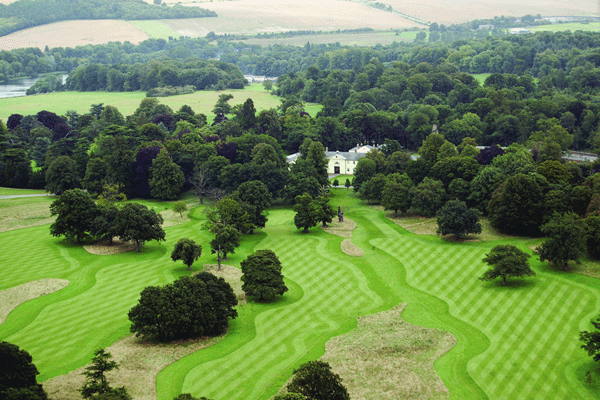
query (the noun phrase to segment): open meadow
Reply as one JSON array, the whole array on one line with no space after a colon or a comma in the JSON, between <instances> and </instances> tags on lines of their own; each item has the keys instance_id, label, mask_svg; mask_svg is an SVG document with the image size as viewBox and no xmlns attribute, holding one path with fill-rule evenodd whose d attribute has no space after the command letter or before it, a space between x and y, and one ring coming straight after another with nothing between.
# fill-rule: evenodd
<instances>
[{"instance_id":1,"label":"open meadow","mask_svg":"<svg viewBox=\"0 0 600 400\"><path fill-rule=\"evenodd\" d=\"M74 110L81 114L88 113L91 105L101 103L116 107L125 116L133 114L138 107L142 99L146 97L145 92L138 91L134 92L59 92L20 97L6 98L0 99L0 119L6 121L9 116L15 113L23 115L37 114L41 110L46 110L63 116L69 110ZM214 119L213 108L221 94L231 94L235 97L229 101L229 105L243 104L248 98L252 98L257 111L278 107L280 103L280 98L267 92L262 84L254 83L243 89L235 89L220 91L199 91L189 94L158 98L159 102L167 105L176 111L183 105L188 105L197 113L205 113L210 123ZM321 106L316 104L306 103L305 110L313 116L320 110Z\"/></svg>"},{"instance_id":2,"label":"open meadow","mask_svg":"<svg viewBox=\"0 0 600 400\"><path fill-rule=\"evenodd\" d=\"M245 237L226 263L238 268L241 260L257 249L272 249L280 258L289 292L273 303L251 302L238 306L239 317L231 322L228 333L210 346L175 361L159 373L156 382L157 399L170 400L183 391L213 399L267 399L277 393L300 363L325 356L356 397L369 393L371 399L437 398L478 399L592 399L600 396L600 380L594 364L580 347L578 331L589 328L589 320L599 312L600 282L596 279L570 272L555 271L532 256L530 263L537 274L535 278L513 279L508 286L478 280L487 267L480 261L494 245L511 243L531 254L530 246L540 243L538 239L512 238L474 242L447 241L434 235L414 235L388 219L382 211L364 205L347 189L333 189L331 204L346 207L346 215L356 226L347 238L314 227L308 235L294 229L292 209L284 207L269 209L266 229ZM178 238L187 237L203 244L203 255L193 266L194 271L215 261L208 249L209 233L201 228L206 215L193 197L184 198L194 208L182 219L170 211L171 202L143 201L169 217L165 243L149 242L141 253L129 252L112 255L93 255L81 247L50 236L47 225L24 228L0 233L0 241L9 244L0 255L0 292L26 283L48 278L69 282L67 287L19 305L0 326L0 338L17 344L31 353L44 382L77 369L89 362L94 350L126 339L140 353L165 350L129 338L127 312L137 301L140 291L148 285L162 285L189 273L183 264L170 261L170 251ZM134 398L145 398L135 373L120 378L116 372L114 383L127 386ZM117 361L127 365L143 365L142 360L129 354L114 354ZM343 254L343 241L348 240L363 251L361 256ZM402 367L402 374L394 373L393 366ZM441 382L432 373L432 363ZM182 349L195 344L179 344ZM10 208L3 199L0 206Z\"/></svg>"}]
</instances>

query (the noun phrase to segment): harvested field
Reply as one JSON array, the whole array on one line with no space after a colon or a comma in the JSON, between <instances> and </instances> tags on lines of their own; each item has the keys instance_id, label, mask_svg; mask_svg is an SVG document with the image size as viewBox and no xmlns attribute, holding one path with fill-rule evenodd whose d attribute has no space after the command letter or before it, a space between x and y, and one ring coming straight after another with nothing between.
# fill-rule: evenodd
<instances>
[{"instance_id":1,"label":"harvested field","mask_svg":"<svg viewBox=\"0 0 600 400\"><path fill-rule=\"evenodd\" d=\"M401 316L406 304L401 304L391 310L358 318L358 327L344 335L336 337L327 342L325 346L326 351L321 360L329 362L335 372L340 375L352 399L377 399L382 400L409 399L449 399L449 391L434 370L434 362L456 344L456 339L452 334L440 330L424 328L406 323Z\"/></svg>"},{"instance_id":2,"label":"harvested field","mask_svg":"<svg viewBox=\"0 0 600 400\"><path fill-rule=\"evenodd\" d=\"M62 279L43 279L35 281L29 282L15 287L0 291L0 324L2 324L10 313L13 310L21 304L33 299L55 292L69 285L69 281Z\"/></svg>"},{"instance_id":3,"label":"harvested field","mask_svg":"<svg viewBox=\"0 0 600 400\"><path fill-rule=\"evenodd\" d=\"M446 24L467 22L475 19L490 18L503 15L520 17L529 14L536 15L551 16L596 15L600 13L598 2L586 0L563 1L559 0L533 0L529 1L509 0L498 1L486 0L482 1L458 0L387 0L382 2L392 6L394 10L426 21Z\"/></svg>"},{"instance_id":4,"label":"harvested field","mask_svg":"<svg viewBox=\"0 0 600 400\"><path fill-rule=\"evenodd\" d=\"M10 50L19 48L36 47L43 49L46 45L50 48L57 47L73 47L91 44L102 44L115 41L127 41L136 44L150 38L143 30L126 21L110 20L82 20L80 21L66 21L49 24L18 31L11 34L0 37L0 50Z\"/></svg>"},{"instance_id":5,"label":"harvested field","mask_svg":"<svg viewBox=\"0 0 600 400\"><path fill-rule=\"evenodd\" d=\"M370 27L376 29L397 29L422 26L397 15L373 8L361 3L335 0L323 1L311 0L300 2L289 0L241 0L237 1L210 2L197 3L190 1L183 1L183 5L202 7L216 12L219 16L215 18L192 19L182 20L165 20L167 25L182 35L194 37L203 36L212 31L218 34L223 33L248 33L279 32L295 30L319 30L330 31L340 29L352 29Z\"/></svg>"}]
</instances>

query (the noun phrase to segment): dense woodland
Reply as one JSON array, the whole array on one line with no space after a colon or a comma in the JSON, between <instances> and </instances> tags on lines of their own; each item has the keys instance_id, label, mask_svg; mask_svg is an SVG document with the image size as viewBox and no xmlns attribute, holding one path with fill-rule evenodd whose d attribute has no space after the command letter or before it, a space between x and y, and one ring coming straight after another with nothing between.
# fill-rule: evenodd
<instances>
[{"instance_id":1,"label":"dense woodland","mask_svg":"<svg viewBox=\"0 0 600 400\"><path fill-rule=\"evenodd\" d=\"M20 0L7 4L0 4L0 37L19 30L60 21L73 20L113 19L126 20L143 20L217 17L215 12L195 7L185 7L180 5L168 6L164 4L160 6L161 1L154 5L149 4L141 0Z\"/></svg>"}]
</instances>

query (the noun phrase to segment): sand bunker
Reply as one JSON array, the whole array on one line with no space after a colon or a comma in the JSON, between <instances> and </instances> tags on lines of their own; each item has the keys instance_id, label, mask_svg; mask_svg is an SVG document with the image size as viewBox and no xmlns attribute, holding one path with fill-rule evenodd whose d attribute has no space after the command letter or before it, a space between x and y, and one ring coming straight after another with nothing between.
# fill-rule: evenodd
<instances>
[{"instance_id":1,"label":"sand bunker","mask_svg":"<svg viewBox=\"0 0 600 400\"><path fill-rule=\"evenodd\" d=\"M84 249L90 253L97 255L110 255L119 254L128 251L135 250L135 245L128 242L122 242L118 240L113 240L113 244L111 245L107 242L102 242L90 245L85 245Z\"/></svg>"},{"instance_id":2,"label":"sand bunker","mask_svg":"<svg viewBox=\"0 0 600 400\"><path fill-rule=\"evenodd\" d=\"M55 292L69 285L69 281L61 279L42 279L35 281L29 282L15 287L0 291L0 324L4 322L9 313L21 304L27 301Z\"/></svg>"}]
</instances>

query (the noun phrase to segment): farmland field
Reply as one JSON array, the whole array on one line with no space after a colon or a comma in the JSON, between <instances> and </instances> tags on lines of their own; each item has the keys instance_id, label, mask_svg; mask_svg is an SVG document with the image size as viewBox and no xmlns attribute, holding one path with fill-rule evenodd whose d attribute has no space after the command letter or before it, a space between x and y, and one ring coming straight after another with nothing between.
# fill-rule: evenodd
<instances>
[{"instance_id":1,"label":"farmland field","mask_svg":"<svg viewBox=\"0 0 600 400\"><path fill-rule=\"evenodd\" d=\"M168 27L163 21L153 20L149 20L145 21L131 21L130 23L143 31L150 37L158 39L163 39L168 40L169 37L178 38L180 34Z\"/></svg>"},{"instance_id":2,"label":"farmland field","mask_svg":"<svg viewBox=\"0 0 600 400\"><path fill-rule=\"evenodd\" d=\"M312 44L318 44L339 43L343 46L374 46L378 44L387 45L396 42L409 42L413 40L405 37L412 33L415 37L417 32L399 32L396 36L396 32L390 34L379 32L362 32L358 33L333 33L323 34L301 35L285 38L256 38L244 40L241 42L251 45L261 45L265 46L279 44L287 45L304 46L308 41Z\"/></svg>"},{"instance_id":3,"label":"farmland field","mask_svg":"<svg viewBox=\"0 0 600 400\"><path fill-rule=\"evenodd\" d=\"M24 115L36 114L41 110L46 110L63 116L68 110L75 110L81 114L88 113L91 105L101 103L117 107L124 116L131 115L137 108L142 100L146 97L144 92L59 92L29 96L0 99L0 118L6 121L10 115L16 113ZM251 97L258 111L279 106L280 98L271 94L265 90L261 84L252 84L244 89L236 90L226 90L221 92L209 91L200 91L190 94L158 98L159 102L167 105L176 111L183 105L189 105L197 113L204 113L211 122L214 117L212 110L220 94L230 93L235 97L229 101L231 105L241 104ZM322 106L308 103L305 110L314 116Z\"/></svg>"},{"instance_id":4,"label":"farmland field","mask_svg":"<svg viewBox=\"0 0 600 400\"><path fill-rule=\"evenodd\" d=\"M0 50L9 50L28 47L37 47L43 50L46 45L50 48L57 47L73 47L91 44L101 44L113 41L128 42L136 44L150 38L143 30L126 21L110 20L83 20L81 21L64 21L35 27L19 31L0 37Z\"/></svg>"},{"instance_id":5,"label":"farmland field","mask_svg":"<svg viewBox=\"0 0 600 400\"><path fill-rule=\"evenodd\" d=\"M578 23L560 23L558 24L553 24L536 26L528 27L527 29L533 32L548 31L554 32L563 31L575 31L579 30L584 31L600 31L600 23L590 23L586 24Z\"/></svg>"},{"instance_id":6,"label":"farmland field","mask_svg":"<svg viewBox=\"0 0 600 400\"><path fill-rule=\"evenodd\" d=\"M328 339L353 330L357 317L393 308L400 303L407 303L401 318L412 324L449 332L457 339L455 347L435 362L435 369L454 399L598 398L599 390L586 382L585 372L594 366L577 342L578 331L589 327L589 319L599 311L600 285L597 279L551 269L534 258L530 263L537 274L536 278L516 279L505 287L493 282L483 283L477 279L487 267L480 260L496 244L511 243L530 253L529 246L540 242L518 238L475 243L447 242L435 236L412 235L384 217L383 212L363 205L346 189L334 189L332 203L346 208L346 215L357 223L351 241L365 252L363 257L351 257L340 252L342 238L315 228L303 235L293 227L293 212L288 208L269 209L267 227L260 232L243 238L242 243L227 263L237 266L253 250L270 248L280 257L289 292L274 303L249 303L238 308L239 317L231 322L229 332L220 342L171 364L157 376L157 398L168 400L183 391L215 399L267 399L278 391L298 364L322 356ZM43 278L68 279L69 287L20 305L0 326L0 338L17 344L31 353L44 381L85 365L98 346L107 346L128 334L127 311L135 304L142 287L167 283L188 272L183 264L170 261L169 254L174 242L181 237L190 237L205 246L210 237L201 227L204 221L203 206L196 206L182 224L166 228L166 243L148 243L142 253L131 252L112 256L98 256L49 235L47 225L0 233L0 240L11 245L0 256L1 273L0 290ZM194 269L215 259L206 249ZM169 203L145 201L158 211L170 207Z\"/></svg>"}]
</instances>

